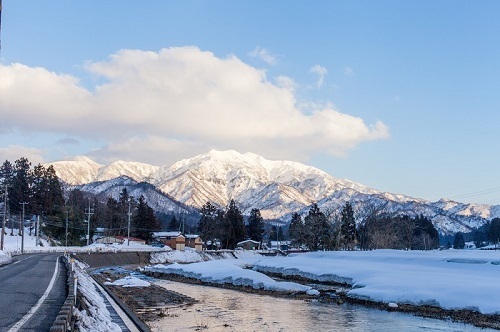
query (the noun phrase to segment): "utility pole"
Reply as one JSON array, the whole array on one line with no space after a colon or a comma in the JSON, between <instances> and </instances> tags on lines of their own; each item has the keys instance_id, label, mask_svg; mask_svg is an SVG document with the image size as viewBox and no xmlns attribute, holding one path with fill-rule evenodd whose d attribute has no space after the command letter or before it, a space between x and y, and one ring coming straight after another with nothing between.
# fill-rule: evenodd
<instances>
[{"instance_id":1,"label":"utility pole","mask_svg":"<svg viewBox=\"0 0 500 332\"><path fill-rule=\"evenodd\" d=\"M90 217L94 214L94 210L95 209L91 208L90 201L90 197L89 200L89 205L88 210L84 213L87 214L88 219L87 220L88 225L87 230L87 247L90 243Z\"/></svg>"},{"instance_id":2,"label":"utility pole","mask_svg":"<svg viewBox=\"0 0 500 332\"><path fill-rule=\"evenodd\" d=\"M39 214L38 216L37 214L36 225L36 247L38 246L39 242L39 230L40 222L39 224L40 218Z\"/></svg>"},{"instance_id":3,"label":"utility pole","mask_svg":"<svg viewBox=\"0 0 500 332\"><path fill-rule=\"evenodd\" d=\"M4 239L5 227L6 219L7 201L8 192L7 189L7 185L5 185L4 199L3 212L3 218L1 234L1 241L0 250L3 250L4 248ZM0 11L1 9L1 0L0 1Z\"/></svg>"},{"instance_id":4,"label":"utility pole","mask_svg":"<svg viewBox=\"0 0 500 332\"><path fill-rule=\"evenodd\" d=\"M127 246L129 246L130 240L129 241L130 235L131 217L131 201L129 196L128 205L128 220L127 237Z\"/></svg>"},{"instance_id":5,"label":"utility pole","mask_svg":"<svg viewBox=\"0 0 500 332\"><path fill-rule=\"evenodd\" d=\"M21 204L23 208L22 213L22 219L20 224L21 236L21 253L25 252L24 251L24 230L25 212L25 205L29 203L27 202L21 202L18 204Z\"/></svg>"},{"instance_id":6,"label":"utility pole","mask_svg":"<svg viewBox=\"0 0 500 332\"><path fill-rule=\"evenodd\" d=\"M67 248L68 244L68 220L69 212L67 209L66 214L66 221L65 238L65 245Z\"/></svg>"}]
</instances>

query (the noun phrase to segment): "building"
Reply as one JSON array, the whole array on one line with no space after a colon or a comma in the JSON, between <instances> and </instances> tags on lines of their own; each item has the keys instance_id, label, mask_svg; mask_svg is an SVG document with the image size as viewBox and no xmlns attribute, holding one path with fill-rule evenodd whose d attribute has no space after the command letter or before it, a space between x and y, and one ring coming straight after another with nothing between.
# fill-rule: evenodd
<instances>
[{"instance_id":1,"label":"building","mask_svg":"<svg viewBox=\"0 0 500 332\"><path fill-rule=\"evenodd\" d=\"M203 249L203 242L200 236L195 234L186 234L185 237L185 241L186 239L185 245L188 247L193 248L197 251L202 251Z\"/></svg>"},{"instance_id":2,"label":"building","mask_svg":"<svg viewBox=\"0 0 500 332\"><path fill-rule=\"evenodd\" d=\"M259 249L261 243L253 240L248 239L250 240L245 240L238 243L237 242L237 247L244 248L242 249L249 250L254 250Z\"/></svg>"},{"instance_id":3,"label":"building","mask_svg":"<svg viewBox=\"0 0 500 332\"><path fill-rule=\"evenodd\" d=\"M183 234L177 231L172 232L154 232L153 237L155 240L164 244L175 250L185 250L185 246L193 248L197 251L202 251L203 241L199 235L191 234Z\"/></svg>"}]
</instances>

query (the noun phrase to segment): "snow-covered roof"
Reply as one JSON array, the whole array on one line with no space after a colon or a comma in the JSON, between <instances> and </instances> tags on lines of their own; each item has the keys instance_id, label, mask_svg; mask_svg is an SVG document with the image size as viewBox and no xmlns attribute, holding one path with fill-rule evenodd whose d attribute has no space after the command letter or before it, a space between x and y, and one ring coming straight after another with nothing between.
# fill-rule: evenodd
<instances>
[{"instance_id":1,"label":"snow-covered roof","mask_svg":"<svg viewBox=\"0 0 500 332\"><path fill-rule=\"evenodd\" d=\"M247 240L245 240L237 243L237 245L242 245L246 243L249 243L260 244L260 242L249 239Z\"/></svg>"},{"instance_id":2,"label":"snow-covered roof","mask_svg":"<svg viewBox=\"0 0 500 332\"><path fill-rule=\"evenodd\" d=\"M199 235L195 234L184 234L185 238L191 239L195 239L199 237Z\"/></svg>"},{"instance_id":3,"label":"snow-covered roof","mask_svg":"<svg viewBox=\"0 0 500 332\"><path fill-rule=\"evenodd\" d=\"M153 237L176 237L180 235L182 235L182 233L178 231L172 231L168 232L153 232Z\"/></svg>"}]
</instances>

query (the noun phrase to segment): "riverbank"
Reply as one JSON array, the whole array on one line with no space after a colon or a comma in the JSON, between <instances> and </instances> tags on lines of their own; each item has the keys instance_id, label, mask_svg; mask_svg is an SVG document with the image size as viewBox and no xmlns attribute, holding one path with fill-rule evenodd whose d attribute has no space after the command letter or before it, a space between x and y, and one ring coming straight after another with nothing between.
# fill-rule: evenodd
<instances>
[{"instance_id":1,"label":"riverbank","mask_svg":"<svg viewBox=\"0 0 500 332\"><path fill-rule=\"evenodd\" d=\"M130 310L143 322L147 324L168 315L168 309L175 306L189 305L193 304L197 300L187 296L173 291L167 290L152 283L138 279L132 276L134 270L130 270L120 267L110 267L93 270L91 274L101 285L111 292Z\"/></svg>"},{"instance_id":2,"label":"riverbank","mask_svg":"<svg viewBox=\"0 0 500 332\"><path fill-rule=\"evenodd\" d=\"M154 271L157 278L163 272L165 278L184 282L199 283L251 292L258 292L276 296L279 292L274 284L266 286L267 281L263 281L261 276L254 277L255 273L276 277L301 285L320 284L336 285L341 287L341 291L319 293L318 300L336 303L351 303L384 310L405 312L420 316L441 319L449 319L481 327L500 329L500 306L497 300L500 290L497 280L500 272L500 253L479 251L415 252L381 250L372 252L319 252L283 257L270 257L248 256L222 262L203 262L191 264L156 265L146 269L149 273ZM250 267L253 274L243 273Z\"/></svg>"},{"instance_id":3,"label":"riverbank","mask_svg":"<svg viewBox=\"0 0 500 332\"><path fill-rule=\"evenodd\" d=\"M272 291L263 289L256 289L250 286L236 285L229 283L223 283L205 282L195 278L187 277L177 274L168 274L157 272L150 272L144 271L145 274L153 278L198 285L203 285L240 291L248 293L301 300L317 300L324 303L329 303L333 305L340 305L347 303L387 311L395 311L433 319L449 320L469 324L483 328L490 328L500 330L500 315L491 315L485 314L472 310L447 310L436 306L388 303L363 299L354 298L347 295L347 290L351 288L344 283L340 284L332 282L318 285L327 285L327 291L320 291L319 295L315 296L297 292ZM317 281L298 276L294 276L274 274L269 274L269 276L304 284L317 283Z\"/></svg>"},{"instance_id":4,"label":"riverbank","mask_svg":"<svg viewBox=\"0 0 500 332\"><path fill-rule=\"evenodd\" d=\"M180 252L156 253L153 261L165 263L140 268L140 272L158 279L165 279L192 284L216 286L255 294L336 304L355 304L370 308L407 313L418 316L461 322L480 327L486 327L500 330L500 307L496 301L500 289L496 282L500 266L500 253L471 251L425 252L413 252L381 250L370 252L317 252L279 257L263 257L254 252L238 252L213 255ZM117 293L130 308L147 323L168 315L168 307L188 305L197 299L177 300L170 293L156 298L155 293L163 293L152 284L147 287L136 287L132 290L116 285L105 286ZM113 283L133 272L114 271L109 275L105 275L100 282ZM238 259L233 258L235 253Z\"/></svg>"}]
</instances>

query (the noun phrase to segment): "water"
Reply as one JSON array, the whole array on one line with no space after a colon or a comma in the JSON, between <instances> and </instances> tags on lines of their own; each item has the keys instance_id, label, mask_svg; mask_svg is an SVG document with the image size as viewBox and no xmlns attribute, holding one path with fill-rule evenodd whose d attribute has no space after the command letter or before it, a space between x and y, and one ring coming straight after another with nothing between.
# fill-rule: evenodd
<instances>
[{"instance_id":1,"label":"water","mask_svg":"<svg viewBox=\"0 0 500 332\"><path fill-rule=\"evenodd\" d=\"M423 318L396 312L389 312L346 304L342 305L326 304L315 301L294 300L246 293L214 287L186 284L162 280L157 280L157 284L170 290L176 291L199 300L195 305L169 308L166 312L166 316L155 322L151 323L153 331L286 331L341 331L349 332L359 331L363 332L378 331L388 332L393 331L456 331L465 332L480 331L484 332L495 330L481 329L469 325L434 319Z\"/></svg>"}]
</instances>

